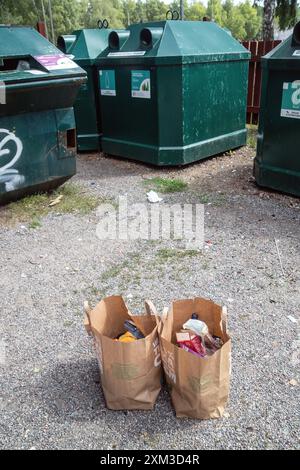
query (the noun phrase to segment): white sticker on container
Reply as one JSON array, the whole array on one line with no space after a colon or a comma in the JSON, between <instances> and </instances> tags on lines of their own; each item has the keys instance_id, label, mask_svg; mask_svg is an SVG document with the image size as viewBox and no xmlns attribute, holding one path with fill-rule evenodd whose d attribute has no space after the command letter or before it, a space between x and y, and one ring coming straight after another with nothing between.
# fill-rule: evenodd
<instances>
[{"instance_id":1,"label":"white sticker on container","mask_svg":"<svg viewBox=\"0 0 300 470\"><path fill-rule=\"evenodd\" d=\"M151 84L150 71L148 70L132 70L131 73L131 96L134 98L143 98L150 99L151 97Z\"/></svg>"},{"instance_id":2,"label":"white sticker on container","mask_svg":"<svg viewBox=\"0 0 300 470\"><path fill-rule=\"evenodd\" d=\"M46 72L35 69L30 69L32 70L26 70L23 72L31 73L29 74L36 75L47 75L47 73Z\"/></svg>"},{"instance_id":3,"label":"white sticker on container","mask_svg":"<svg viewBox=\"0 0 300 470\"><path fill-rule=\"evenodd\" d=\"M34 58L49 71L60 70L78 68L78 65L66 56L67 55L61 54L57 54L55 55L49 55L35 56Z\"/></svg>"},{"instance_id":4,"label":"white sticker on container","mask_svg":"<svg viewBox=\"0 0 300 470\"><path fill-rule=\"evenodd\" d=\"M108 57L127 57L140 56L144 56L146 52L147 51L133 51L131 52L112 52L108 54Z\"/></svg>"},{"instance_id":5,"label":"white sticker on container","mask_svg":"<svg viewBox=\"0 0 300 470\"><path fill-rule=\"evenodd\" d=\"M292 82L284 82L283 87L281 107L281 114L280 112L281 117L289 118L300 119L300 80L296 80Z\"/></svg>"},{"instance_id":6,"label":"white sticker on container","mask_svg":"<svg viewBox=\"0 0 300 470\"><path fill-rule=\"evenodd\" d=\"M116 96L116 86L115 71L113 70L108 70L104 69L106 70L101 70L99 71L100 79L100 85L101 95L104 96Z\"/></svg>"}]
</instances>

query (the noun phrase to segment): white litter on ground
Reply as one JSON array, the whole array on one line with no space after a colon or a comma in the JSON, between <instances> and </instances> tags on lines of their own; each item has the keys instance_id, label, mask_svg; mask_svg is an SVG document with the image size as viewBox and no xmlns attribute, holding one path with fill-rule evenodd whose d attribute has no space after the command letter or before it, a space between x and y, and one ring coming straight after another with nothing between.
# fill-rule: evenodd
<instances>
[{"instance_id":1,"label":"white litter on ground","mask_svg":"<svg viewBox=\"0 0 300 470\"><path fill-rule=\"evenodd\" d=\"M159 197L157 193L156 192L151 190L151 191L147 193L147 198L149 202L154 203L161 202L163 199Z\"/></svg>"}]
</instances>

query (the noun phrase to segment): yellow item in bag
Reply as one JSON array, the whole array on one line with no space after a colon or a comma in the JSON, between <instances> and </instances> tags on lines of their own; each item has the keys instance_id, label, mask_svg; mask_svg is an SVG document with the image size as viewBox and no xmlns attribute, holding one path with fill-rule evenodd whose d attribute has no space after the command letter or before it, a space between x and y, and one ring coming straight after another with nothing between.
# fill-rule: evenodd
<instances>
[{"instance_id":1,"label":"yellow item in bag","mask_svg":"<svg viewBox=\"0 0 300 470\"><path fill-rule=\"evenodd\" d=\"M131 342L136 341L136 338L129 332L124 333L126 334L121 335L118 339L118 341L125 342Z\"/></svg>"}]
</instances>

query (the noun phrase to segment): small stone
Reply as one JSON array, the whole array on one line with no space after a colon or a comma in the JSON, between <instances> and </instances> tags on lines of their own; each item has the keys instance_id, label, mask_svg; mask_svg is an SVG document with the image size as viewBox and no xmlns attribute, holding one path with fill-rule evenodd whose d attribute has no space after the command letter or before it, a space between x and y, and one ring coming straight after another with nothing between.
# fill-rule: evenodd
<instances>
[{"instance_id":1,"label":"small stone","mask_svg":"<svg viewBox=\"0 0 300 470\"><path fill-rule=\"evenodd\" d=\"M289 384L293 386L297 386L298 385L298 381L295 379L291 379L289 382Z\"/></svg>"}]
</instances>

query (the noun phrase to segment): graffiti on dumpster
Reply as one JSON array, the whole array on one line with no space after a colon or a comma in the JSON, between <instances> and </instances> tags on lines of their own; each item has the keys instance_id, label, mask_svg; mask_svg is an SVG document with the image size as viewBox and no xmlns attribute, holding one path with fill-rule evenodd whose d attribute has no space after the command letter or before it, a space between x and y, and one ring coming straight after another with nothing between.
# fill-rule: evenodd
<instances>
[{"instance_id":1,"label":"graffiti on dumpster","mask_svg":"<svg viewBox=\"0 0 300 470\"><path fill-rule=\"evenodd\" d=\"M21 140L13 133L6 129L0 129L0 184L4 183L6 191L11 191L19 187L25 180L24 176L19 174L19 171L13 168L19 159L22 153L23 149L23 145ZM6 162L3 166L2 164L4 160Z\"/></svg>"}]
</instances>

